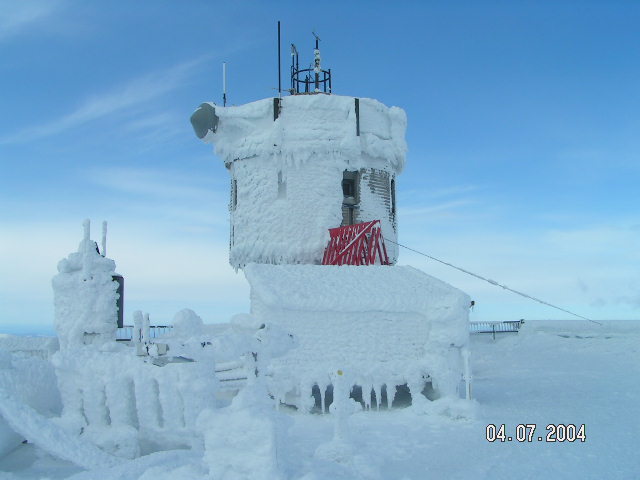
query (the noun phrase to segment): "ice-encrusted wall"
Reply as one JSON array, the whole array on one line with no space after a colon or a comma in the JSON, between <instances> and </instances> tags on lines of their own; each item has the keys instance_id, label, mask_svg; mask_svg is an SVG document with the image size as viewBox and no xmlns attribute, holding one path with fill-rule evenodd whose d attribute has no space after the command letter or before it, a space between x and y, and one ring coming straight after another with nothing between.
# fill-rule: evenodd
<instances>
[{"instance_id":1,"label":"ice-encrusted wall","mask_svg":"<svg viewBox=\"0 0 640 480\"><path fill-rule=\"evenodd\" d=\"M398 385L408 384L411 389L421 391L428 376L440 394L450 396L455 394L464 372L463 354L468 345L468 317L469 297L459 290L412 267L385 266L262 265L250 264L243 269L251 287L251 314L266 324L276 324L293 335L298 346L272 362L273 378L289 379L291 383L275 384L273 388L281 395L292 388L304 391L316 384L322 389L328 385L329 375L339 369L349 373L358 385L365 387L370 385L379 392L383 384L389 390Z\"/></svg>"},{"instance_id":2,"label":"ice-encrusted wall","mask_svg":"<svg viewBox=\"0 0 640 480\"><path fill-rule=\"evenodd\" d=\"M336 95L300 95L285 97L276 102L271 98L236 107L213 106L217 120L215 132L210 131L202 140L215 144L215 151L228 168L232 179L230 205L231 218L230 264L238 269L251 262L285 264L319 264L328 241L328 229L341 226L343 202L342 180L344 171L361 171L358 188L361 193L355 217L360 221L381 219L383 236L397 242L395 217L391 202L391 183L404 167L406 116L401 108L388 107L373 99L359 99L359 113L356 117L356 98ZM392 264L397 260L397 246L389 241L387 249Z\"/></svg>"},{"instance_id":3,"label":"ice-encrusted wall","mask_svg":"<svg viewBox=\"0 0 640 480\"><path fill-rule=\"evenodd\" d=\"M137 357L133 348L114 343L107 349L98 350L90 346L82 346L70 351L61 351L54 355L53 359L63 406L61 424L70 431L82 434L89 440L109 452L122 457L132 458L156 448L172 448L188 446L184 441L195 433L197 415L203 410L215 404L215 388L214 365L203 362L169 363L163 366L154 365L152 357Z\"/></svg>"}]
</instances>

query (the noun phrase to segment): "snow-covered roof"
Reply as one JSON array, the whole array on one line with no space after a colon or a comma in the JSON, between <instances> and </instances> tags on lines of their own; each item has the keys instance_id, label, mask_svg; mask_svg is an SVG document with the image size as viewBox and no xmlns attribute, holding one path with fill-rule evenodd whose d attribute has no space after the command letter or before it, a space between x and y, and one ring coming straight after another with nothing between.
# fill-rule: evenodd
<instances>
[{"instance_id":1,"label":"snow-covered roof","mask_svg":"<svg viewBox=\"0 0 640 480\"><path fill-rule=\"evenodd\" d=\"M202 140L216 145L215 151L225 162L268 155L277 155L285 161L298 162L314 159L323 160L339 157L355 161L362 156L386 161L398 173L403 169L406 146L405 138L406 113L399 107L388 107L374 99L359 98L359 113L358 117L359 135L356 135L356 118L354 97L321 94L289 96L281 98L279 117L274 121L274 103L272 97L239 106L224 107L212 104L219 121L215 134L211 132Z\"/></svg>"},{"instance_id":2,"label":"snow-covered roof","mask_svg":"<svg viewBox=\"0 0 640 480\"><path fill-rule=\"evenodd\" d=\"M252 290L252 300L255 296L267 307L290 310L355 312L377 311L390 312L416 312L434 319L448 317L450 313L461 308L467 309L471 299L463 292L421 271L409 266L353 266L248 264L244 270Z\"/></svg>"}]
</instances>

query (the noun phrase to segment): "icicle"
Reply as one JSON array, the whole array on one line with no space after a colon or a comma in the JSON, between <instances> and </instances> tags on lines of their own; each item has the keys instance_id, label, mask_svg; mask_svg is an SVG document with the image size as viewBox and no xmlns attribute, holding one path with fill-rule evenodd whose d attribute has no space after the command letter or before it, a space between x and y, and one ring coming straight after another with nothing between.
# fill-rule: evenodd
<instances>
[{"instance_id":1,"label":"icicle","mask_svg":"<svg viewBox=\"0 0 640 480\"><path fill-rule=\"evenodd\" d=\"M324 402L326 386L318 384L318 386L320 393L320 403L321 413L324 414L325 412L325 402Z\"/></svg>"},{"instance_id":2,"label":"icicle","mask_svg":"<svg viewBox=\"0 0 640 480\"><path fill-rule=\"evenodd\" d=\"M371 405L371 391L369 387L368 391L365 382L361 382L362 388L362 396L364 404L364 410L369 410Z\"/></svg>"},{"instance_id":3,"label":"icicle","mask_svg":"<svg viewBox=\"0 0 640 480\"><path fill-rule=\"evenodd\" d=\"M393 401L395 400L396 390L396 382L397 381L393 380L386 383L387 387L386 393L387 397L388 408L391 409L392 407Z\"/></svg>"},{"instance_id":4,"label":"icicle","mask_svg":"<svg viewBox=\"0 0 640 480\"><path fill-rule=\"evenodd\" d=\"M373 386L373 387L375 393L376 401L376 410L378 411L380 410L381 398L381 389L382 391L381 385L378 384L377 386Z\"/></svg>"},{"instance_id":5,"label":"icicle","mask_svg":"<svg viewBox=\"0 0 640 480\"><path fill-rule=\"evenodd\" d=\"M369 385L369 396L371 400L371 407L372 409L376 407L378 400L379 397L373 398L375 395L375 387L373 383Z\"/></svg>"},{"instance_id":6,"label":"icicle","mask_svg":"<svg viewBox=\"0 0 640 480\"><path fill-rule=\"evenodd\" d=\"M389 382L388 382L384 384L384 394L385 400L387 404L387 409L389 409L391 408L391 404L389 398L389 391L390 387L389 386Z\"/></svg>"}]
</instances>

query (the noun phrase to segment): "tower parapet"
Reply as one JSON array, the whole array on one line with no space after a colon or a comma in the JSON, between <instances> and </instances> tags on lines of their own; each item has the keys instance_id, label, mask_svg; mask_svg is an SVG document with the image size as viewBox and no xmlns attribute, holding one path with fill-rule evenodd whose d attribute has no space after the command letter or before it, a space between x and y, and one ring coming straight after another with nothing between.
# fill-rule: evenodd
<instances>
[{"instance_id":1,"label":"tower parapet","mask_svg":"<svg viewBox=\"0 0 640 480\"><path fill-rule=\"evenodd\" d=\"M320 264L329 238L328 229L380 218L384 237L397 242L397 220L395 194L395 179L404 167L406 118L405 112L397 107L388 107L373 99L321 94L317 95L295 95L282 98L265 99L240 106L221 107L211 103L202 104L191 118L197 135L205 142L215 144L215 152L223 161L231 176L230 214L231 218L230 263L237 269L249 263L302 264ZM397 246L391 242L387 247L391 264L397 260Z\"/></svg>"}]
</instances>

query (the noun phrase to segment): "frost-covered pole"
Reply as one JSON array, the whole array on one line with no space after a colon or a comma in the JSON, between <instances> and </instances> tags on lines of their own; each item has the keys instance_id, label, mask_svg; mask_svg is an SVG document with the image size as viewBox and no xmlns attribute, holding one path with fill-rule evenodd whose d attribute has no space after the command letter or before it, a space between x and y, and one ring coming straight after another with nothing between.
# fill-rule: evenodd
<instances>
[{"instance_id":1,"label":"frost-covered pole","mask_svg":"<svg viewBox=\"0 0 640 480\"><path fill-rule=\"evenodd\" d=\"M347 438L347 421L349 414L349 398L346 386L346 381L342 370L337 370L336 375L332 375L333 379L333 402L330 409L335 416L334 427L334 439L340 441L345 441Z\"/></svg>"},{"instance_id":2,"label":"frost-covered pole","mask_svg":"<svg viewBox=\"0 0 640 480\"><path fill-rule=\"evenodd\" d=\"M143 319L142 312L138 310L133 313L134 330L132 335L132 339L134 343L140 343L142 339L142 331Z\"/></svg>"},{"instance_id":3,"label":"frost-covered pole","mask_svg":"<svg viewBox=\"0 0 640 480\"><path fill-rule=\"evenodd\" d=\"M86 218L83 222L83 228L84 232L81 250L83 262L82 263L83 278L86 280L90 277L89 271L90 267L89 262L90 234L90 220Z\"/></svg>"},{"instance_id":4,"label":"frost-covered pole","mask_svg":"<svg viewBox=\"0 0 640 480\"><path fill-rule=\"evenodd\" d=\"M223 106L226 106L226 62L223 62L223 70L222 68L223 74Z\"/></svg>"},{"instance_id":5,"label":"frost-covered pole","mask_svg":"<svg viewBox=\"0 0 640 480\"><path fill-rule=\"evenodd\" d=\"M142 339L143 343L148 343L150 340L150 325L149 314L145 313L143 317L142 328Z\"/></svg>"},{"instance_id":6,"label":"frost-covered pole","mask_svg":"<svg viewBox=\"0 0 640 480\"><path fill-rule=\"evenodd\" d=\"M278 52L278 89L279 99L281 96L281 90L282 92L281 83L281 38L280 25L280 21L278 21L277 26L278 46L277 44Z\"/></svg>"},{"instance_id":7,"label":"frost-covered pole","mask_svg":"<svg viewBox=\"0 0 640 480\"><path fill-rule=\"evenodd\" d=\"M466 347L461 350L464 365L465 387L465 391L466 395L465 396L467 400L471 400L471 381L470 356L470 350Z\"/></svg>"},{"instance_id":8,"label":"frost-covered pole","mask_svg":"<svg viewBox=\"0 0 640 480\"><path fill-rule=\"evenodd\" d=\"M315 42L314 57L314 64L315 86L315 92L319 92L319 75L321 71L321 60L319 46L319 42L320 38L314 32L313 34L316 40Z\"/></svg>"},{"instance_id":9,"label":"frost-covered pole","mask_svg":"<svg viewBox=\"0 0 640 480\"><path fill-rule=\"evenodd\" d=\"M102 251L102 256L105 257L106 255L106 247L107 227L107 221L103 221L102 226L102 237L101 241Z\"/></svg>"}]
</instances>

